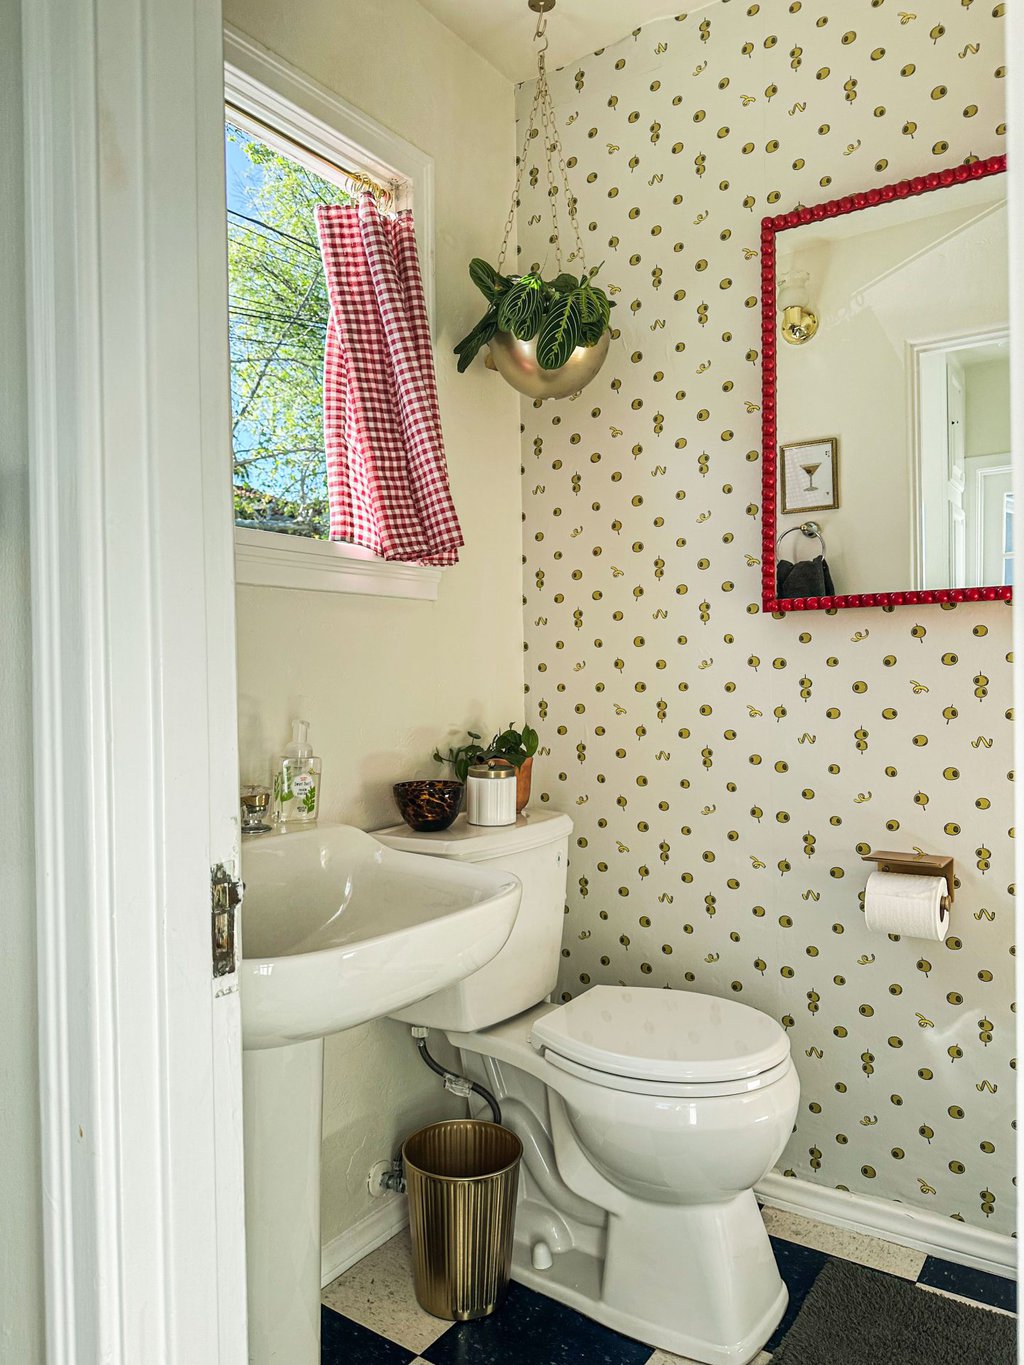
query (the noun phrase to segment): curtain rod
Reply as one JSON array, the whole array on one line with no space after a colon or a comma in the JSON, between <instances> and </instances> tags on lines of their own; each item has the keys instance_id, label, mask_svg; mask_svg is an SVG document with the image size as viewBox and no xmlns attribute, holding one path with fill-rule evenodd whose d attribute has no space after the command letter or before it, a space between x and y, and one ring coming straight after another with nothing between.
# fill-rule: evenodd
<instances>
[{"instance_id":1,"label":"curtain rod","mask_svg":"<svg viewBox=\"0 0 1024 1365\"><path fill-rule=\"evenodd\" d=\"M390 186L383 186L364 173L351 170L332 161L289 134L284 134L254 115L226 99L225 106L230 115L234 115L243 126L247 124L270 137L292 145L322 164L341 174L356 186L370 192L376 200L387 199L393 207L397 207L397 192L400 182L395 182Z\"/></svg>"}]
</instances>

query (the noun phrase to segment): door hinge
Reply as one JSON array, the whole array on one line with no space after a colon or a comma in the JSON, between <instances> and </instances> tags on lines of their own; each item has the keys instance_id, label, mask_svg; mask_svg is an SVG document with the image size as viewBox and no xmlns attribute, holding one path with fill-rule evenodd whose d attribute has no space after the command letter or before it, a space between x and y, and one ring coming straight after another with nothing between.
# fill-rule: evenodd
<instances>
[{"instance_id":1,"label":"door hinge","mask_svg":"<svg viewBox=\"0 0 1024 1365\"><path fill-rule=\"evenodd\" d=\"M243 899L244 885L221 864L217 864L211 871L212 952L212 971L214 979L233 973L237 968L237 909Z\"/></svg>"}]
</instances>

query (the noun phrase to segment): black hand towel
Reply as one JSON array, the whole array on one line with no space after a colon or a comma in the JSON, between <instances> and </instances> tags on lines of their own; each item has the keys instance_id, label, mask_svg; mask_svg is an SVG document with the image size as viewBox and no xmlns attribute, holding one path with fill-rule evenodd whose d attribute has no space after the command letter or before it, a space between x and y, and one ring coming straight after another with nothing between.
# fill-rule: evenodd
<instances>
[{"instance_id":1,"label":"black hand towel","mask_svg":"<svg viewBox=\"0 0 1024 1365\"><path fill-rule=\"evenodd\" d=\"M784 559L777 562L777 596L781 599L801 598L834 595L834 587L827 561L820 555L813 559L794 563Z\"/></svg>"}]
</instances>

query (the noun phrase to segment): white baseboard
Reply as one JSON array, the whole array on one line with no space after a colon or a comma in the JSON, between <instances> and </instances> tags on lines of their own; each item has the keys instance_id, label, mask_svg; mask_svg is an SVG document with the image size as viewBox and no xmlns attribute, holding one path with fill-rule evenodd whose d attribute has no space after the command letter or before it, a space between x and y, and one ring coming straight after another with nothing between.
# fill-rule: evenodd
<instances>
[{"instance_id":1,"label":"white baseboard","mask_svg":"<svg viewBox=\"0 0 1024 1365\"><path fill-rule=\"evenodd\" d=\"M1017 1245L1016 1239L893 1201L842 1191L771 1171L755 1189L760 1202L816 1220L894 1242L960 1264L1011 1278L1016 1278ZM322 1249L322 1287L328 1284L405 1227L408 1222L407 1198L393 1195Z\"/></svg>"},{"instance_id":2,"label":"white baseboard","mask_svg":"<svg viewBox=\"0 0 1024 1365\"><path fill-rule=\"evenodd\" d=\"M341 1274L404 1228L408 1222L407 1200L405 1195L386 1195L381 1204L358 1222L322 1248L321 1283L324 1288Z\"/></svg>"},{"instance_id":3,"label":"white baseboard","mask_svg":"<svg viewBox=\"0 0 1024 1365\"><path fill-rule=\"evenodd\" d=\"M946 1260L1010 1278L1016 1278L1017 1246L1016 1239L901 1203L830 1188L774 1171L769 1173L754 1190L761 1203L826 1223L864 1233L919 1250Z\"/></svg>"}]
</instances>

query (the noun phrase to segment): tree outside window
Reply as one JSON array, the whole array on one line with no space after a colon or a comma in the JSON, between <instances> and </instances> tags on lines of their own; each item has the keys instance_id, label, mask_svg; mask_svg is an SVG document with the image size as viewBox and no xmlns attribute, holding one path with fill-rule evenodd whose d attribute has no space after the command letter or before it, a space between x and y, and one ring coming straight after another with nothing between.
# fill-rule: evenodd
<instances>
[{"instance_id":1,"label":"tree outside window","mask_svg":"<svg viewBox=\"0 0 1024 1365\"><path fill-rule=\"evenodd\" d=\"M351 204L354 196L258 140L251 133L228 120L226 127L230 347L235 524L241 527L328 540L329 520L323 426L323 354L330 309L317 240L314 212L318 204Z\"/></svg>"}]
</instances>

